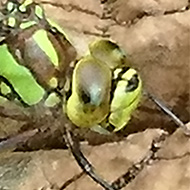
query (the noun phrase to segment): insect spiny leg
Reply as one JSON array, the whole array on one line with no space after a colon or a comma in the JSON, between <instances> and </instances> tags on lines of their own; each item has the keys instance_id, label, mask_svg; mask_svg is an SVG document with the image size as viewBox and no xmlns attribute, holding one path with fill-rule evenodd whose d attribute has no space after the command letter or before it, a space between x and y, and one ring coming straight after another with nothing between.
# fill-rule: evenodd
<instances>
[{"instance_id":1,"label":"insect spiny leg","mask_svg":"<svg viewBox=\"0 0 190 190\"><path fill-rule=\"evenodd\" d=\"M164 103L153 95L152 93L146 92L146 94L160 109L170 117L177 126L181 127L186 135L190 135L190 131L186 125L179 119L180 118L176 116Z\"/></svg>"},{"instance_id":2,"label":"insect spiny leg","mask_svg":"<svg viewBox=\"0 0 190 190\"><path fill-rule=\"evenodd\" d=\"M70 148L71 151L77 162L84 172L88 175L96 182L100 185L106 190L115 190L115 189L100 177L98 175L95 171L94 167L93 167L83 154L80 149L80 145L78 141L75 139L73 139L73 135L72 135L70 130L66 126L66 133L65 138L69 148Z\"/></svg>"}]
</instances>

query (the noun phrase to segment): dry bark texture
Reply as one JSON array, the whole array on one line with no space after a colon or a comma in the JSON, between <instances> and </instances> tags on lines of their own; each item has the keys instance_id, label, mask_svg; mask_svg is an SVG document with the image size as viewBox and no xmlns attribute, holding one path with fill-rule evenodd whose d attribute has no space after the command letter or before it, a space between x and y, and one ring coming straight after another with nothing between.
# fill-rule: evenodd
<instances>
[{"instance_id":1,"label":"dry bark texture","mask_svg":"<svg viewBox=\"0 0 190 190\"><path fill-rule=\"evenodd\" d=\"M0 179L1 189L20 190L51 190L49 189L59 190L68 180L81 174L81 171L72 157L67 150L54 150L46 151L40 150L40 151L28 153L9 153L1 155L0 162ZM164 142L163 147L156 155L155 157L129 185L123 189L130 190L140 189L147 190L157 190L164 189L168 190L172 189L177 190L188 190L190 186L190 173L189 169L190 159L190 142L189 137L185 137L182 131L178 130ZM87 157L94 165L100 174L110 182L127 172L127 171L132 164L140 161L148 154L151 143L154 138L159 136L162 131L160 130L149 129L144 132L128 136L126 139L118 143L105 144L100 146L95 147L83 145L83 151ZM102 189L87 176L83 175L83 176L75 180L68 186L64 189L73 190L97 190Z\"/></svg>"},{"instance_id":2,"label":"dry bark texture","mask_svg":"<svg viewBox=\"0 0 190 190\"><path fill-rule=\"evenodd\" d=\"M79 57L87 51L88 47L88 43L97 38L108 38L116 42L126 51L133 66L138 69L144 82L144 87L168 104L172 109L184 122L188 122L190 117L190 9L190 2L186 0L105 0L101 2L96 0L83 0L79 1L75 0L43 0L44 7L50 17L63 27L71 41L78 51ZM130 124L123 133L124 136L129 135L120 142L106 143L102 145L96 146L83 145L82 148L85 154L104 178L111 182L126 172L130 166L144 158L149 152L152 140L160 135L162 132L161 128L173 133L176 126L149 101L145 97L141 105L135 114ZM40 150L35 152L0 153L0 190L59 190L68 179L78 175L81 171L72 157L67 150L50 150L48 151ZM182 131L178 129L163 142L160 149L155 157L129 185L123 188L127 190L135 190L139 189L146 190L190 190L190 138L184 135ZM26 128L25 123L3 118L0 118L0 138L13 135L21 128ZM73 190L95 190L102 189L84 174L83 176L75 180L68 186L64 189ZM90 142L95 140L97 144L102 142L99 136L91 136ZM54 144L60 134L55 133L56 129L52 129L50 134L54 134ZM33 145L33 149L40 144L43 148L44 139L41 143L38 137L37 143ZM56 121L47 121L49 126L56 123ZM49 140L49 135L45 134L44 140ZM148 128L160 128L158 129L146 129ZM139 132L135 134L130 134L134 132Z\"/></svg>"}]
</instances>

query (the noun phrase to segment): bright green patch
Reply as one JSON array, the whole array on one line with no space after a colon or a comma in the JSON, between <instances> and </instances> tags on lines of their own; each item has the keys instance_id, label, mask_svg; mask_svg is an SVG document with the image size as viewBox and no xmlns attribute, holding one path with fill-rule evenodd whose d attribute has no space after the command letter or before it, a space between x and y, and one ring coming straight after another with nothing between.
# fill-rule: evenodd
<instances>
[{"instance_id":1,"label":"bright green patch","mask_svg":"<svg viewBox=\"0 0 190 190\"><path fill-rule=\"evenodd\" d=\"M20 28L23 29L29 28L30 27L38 23L35 21L28 21L30 22L25 22L20 24Z\"/></svg>"},{"instance_id":2,"label":"bright green patch","mask_svg":"<svg viewBox=\"0 0 190 190\"><path fill-rule=\"evenodd\" d=\"M41 19L43 18L43 11L42 7L41 7L38 5L36 5L35 8L35 13L37 16L38 17Z\"/></svg>"},{"instance_id":3,"label":"bright green patch","mask_svg":"<svg viewBox=\"0 0 190 190\"><path fill-rule=\"evenodd\" d=\"M60 102L60 98L54 93L51 93L48 97L45 102L45 105L48 107L53 107Z\"/></svg>"},{"instance_id":4,"label":"bright green patch","mask_svg":"<svg viewBox=\"0 0 190 190\"><path fill-rule=\"evenodd\" d=\"M1 75L8 79L9 81L14 87L17 92L21 97L27 104L32 105L38 103L42 98L44 94L44 91L42 87L40 87L33 77L29 71L29 70L24 67L19 65L10 53L7 48L7 45L3 45L1 46L0 47L0 75Z\"/></svg>"},{"instance_id":5,"label":"bright green patch","mask_svg":"<svg viewBox=\"0 0 190 190\"><path fill-rule=\"evenodd\" d=\"M55 49L52 44L47 35L47 32L45 30L41 29L34 33L33 38L35 41L39 46L46 54L50 59L55 66L58 66L59 62L57 53Z\"/></svg>"},{"instance_id":6,"label":"bright green patch","mask_svg":"<svg viewBox=\"0 0 190 190\"><path fill-rule=\"evenodd\" d=\"M11 92L11 90L3 81L0 85L1 92L6 95L7 94Z\"/></svg>"}]
</instances>

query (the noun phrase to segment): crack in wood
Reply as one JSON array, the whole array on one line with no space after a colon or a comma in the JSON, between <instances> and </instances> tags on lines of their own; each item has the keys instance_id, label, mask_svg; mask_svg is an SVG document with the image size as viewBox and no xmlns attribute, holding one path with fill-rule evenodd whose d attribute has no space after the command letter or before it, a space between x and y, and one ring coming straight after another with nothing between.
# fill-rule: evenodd
<instances>
[{"instance_id":1,"label":"crack in wood","mask_svg":"<svg viewBox=\"0 0 190 190\"><path fill-rule=\"evenodd\" d=\"M75 11L75 10L79 12L85 13L89 15L95 16L100 19L101 19L101 16L95 12L88 9L84 9L79 6L72 4L71 3L67 4L59 3L55 2L41 1L41 4L45 4L60 8L61 8L66 11L69 12Z\"/></svg>"}]
</instances>

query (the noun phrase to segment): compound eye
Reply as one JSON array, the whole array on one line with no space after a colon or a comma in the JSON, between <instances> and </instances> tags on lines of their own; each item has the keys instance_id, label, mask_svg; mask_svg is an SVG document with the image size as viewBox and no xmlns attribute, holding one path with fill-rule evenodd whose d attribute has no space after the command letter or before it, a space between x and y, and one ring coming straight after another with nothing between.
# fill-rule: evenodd
<instances>
[{"instance_id":1,"label":"compound eye","mask_svg":"<svg viewBox=\"0 0 190 190\"><path fill-rule=\"evenodd\" d=\"M137 89L139 82L138 75L136 74L135 73L129 81L128 79L128 83L125 89L125 92L131 92Z\"/></svg>"}]
</instances>

